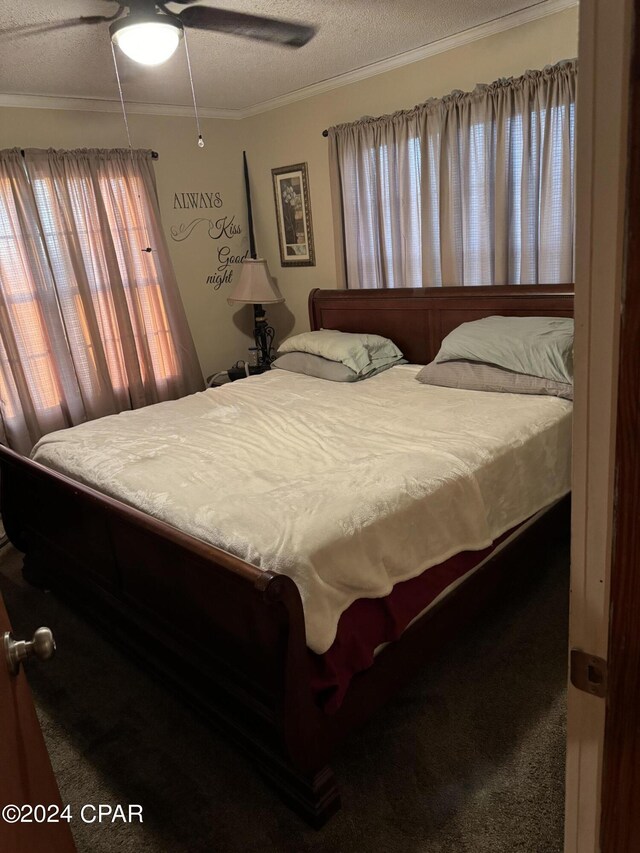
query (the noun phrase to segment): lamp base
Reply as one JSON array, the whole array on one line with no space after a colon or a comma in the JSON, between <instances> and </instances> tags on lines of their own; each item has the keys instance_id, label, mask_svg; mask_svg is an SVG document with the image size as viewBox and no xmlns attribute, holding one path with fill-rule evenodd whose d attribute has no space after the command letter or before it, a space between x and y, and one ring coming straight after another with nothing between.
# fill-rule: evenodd
<instances>
[{"instance_id":1,"label":"lamp base","mask_svg":"<svg viewBox=\"0 0 640 853\"><path fill-rule=\"evenodd\" d=\"M254 336L257 361L257 367L262 369L257 372L262 372L269 367L274 358L272 352L272 348L275 332L273 328L268 323L266 319L266 314L262 304L254 304Z\"/></svg>"}]
</instances>

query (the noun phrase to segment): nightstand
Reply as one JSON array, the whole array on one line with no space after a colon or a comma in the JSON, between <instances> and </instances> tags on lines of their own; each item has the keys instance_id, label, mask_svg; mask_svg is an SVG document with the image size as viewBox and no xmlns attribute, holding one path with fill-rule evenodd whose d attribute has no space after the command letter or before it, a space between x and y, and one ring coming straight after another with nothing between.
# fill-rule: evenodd
<instances>
[{"instance_id":1,"label":"nightstand","mask_svg":"<svg viewBox=\"0 0 640 853\"><path fill-rule=\"evenodd\" d=\"M247 377L247 373L244 366L239 367L235 366L226 371L231 382L236 381ZM267 367L250 365L249 368L249 376L259 375L270 370L270 366L265 366Z\"/></svg>"},{"instance_id":2,"label":"nightstand","mask_svg":"<svg viewBox=\"0 0 640 853\"><path fill-rule=\"evenodd\" d=\"M231 382L246 378L247 374L244 366L235 366L225 371L218 372L209 376L206 381L206 387L211 388L220 387ZM270 367L265 367L249 366L249 376L261 374L270 370Z\"/></svg>"}]
</instances>

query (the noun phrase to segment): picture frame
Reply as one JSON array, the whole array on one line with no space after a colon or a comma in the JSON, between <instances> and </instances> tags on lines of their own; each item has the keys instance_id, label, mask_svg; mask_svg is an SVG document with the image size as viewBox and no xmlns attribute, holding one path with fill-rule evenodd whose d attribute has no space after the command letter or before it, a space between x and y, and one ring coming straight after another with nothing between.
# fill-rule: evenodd
<instances>
[{"instance_id":1,"label":"picture frame","mask_svg":"<svg viewBox=\"0 0 640 853\"><path fill-rule=\"evenodd\" d=\"M307 162L273 169L272 174L281 261L281 266L315 266L315 255L313 237L310 201Z\"/></svg>"}]
</instances>

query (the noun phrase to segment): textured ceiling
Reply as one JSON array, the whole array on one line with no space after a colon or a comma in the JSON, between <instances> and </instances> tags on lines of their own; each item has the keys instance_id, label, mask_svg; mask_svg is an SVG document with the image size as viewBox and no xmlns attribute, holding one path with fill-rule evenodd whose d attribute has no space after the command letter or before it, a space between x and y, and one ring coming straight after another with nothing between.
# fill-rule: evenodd
<instances>
[{"instance_id":1,"label":"textured ceiling","mask_svg":"<svg viewBox=\"0 0 640 853\"><path fill-rule=\"evenodd\" d=\"M295 50L248 41L228 35L189 31L188 39L197 97L202 109L242 109L429 43L536 4L541 0L314 0L220 0L202 3L247 12L277 16L314 24L319 28L318 34L305 48ZM87 25L45 34L9 33L10 28L94 14L112 14L117 3L103 0L0 0L0 93L115 100L117 95L107 24ZM166 64L152 69L137 65L118 52L118 60L126 101L140 103L189 105L190 95L184 52L181 47Z\"/></svg>"}]
</instances>

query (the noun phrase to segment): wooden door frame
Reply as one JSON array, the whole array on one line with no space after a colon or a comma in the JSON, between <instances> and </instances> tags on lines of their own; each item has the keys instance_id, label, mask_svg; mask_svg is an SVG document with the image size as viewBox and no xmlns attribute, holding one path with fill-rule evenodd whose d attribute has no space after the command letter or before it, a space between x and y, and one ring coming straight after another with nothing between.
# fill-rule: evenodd
<instances>
[{"instance_id":1,"label":"wooden door frame","mask_svg":"<svg viewBox=\"0 0 640 853\"><path fill-rule=\"evenodd\" d=\"M624 238L627 162L629 73L633 0L582 0L580 9L579 68L577 119L576 186L576 213L575 384L570 645L606 659L608 655L609 607L609 585L612 559L619 336L624 260ZM568 722L565 838L565 853L595 853L599 852L601 788L605 724L605 701L568 685Z\"/></svg>"},{"instance_id":2,"label":"wooden door frame","mask_svg":"<svg viewBox=\"0 0 640 853\"><path fill-rule=\"evenodd\" d=\"M635 0L630 83L627 194L627 214L625 224L625 270L621 305L620 348L615 465L614 541L611 577L611 593L606 720L602 782L602 815L601 848L604 853L629 853L640 850L640 506L640 125L640 0Z\"/></svg>"}]
</instances>

